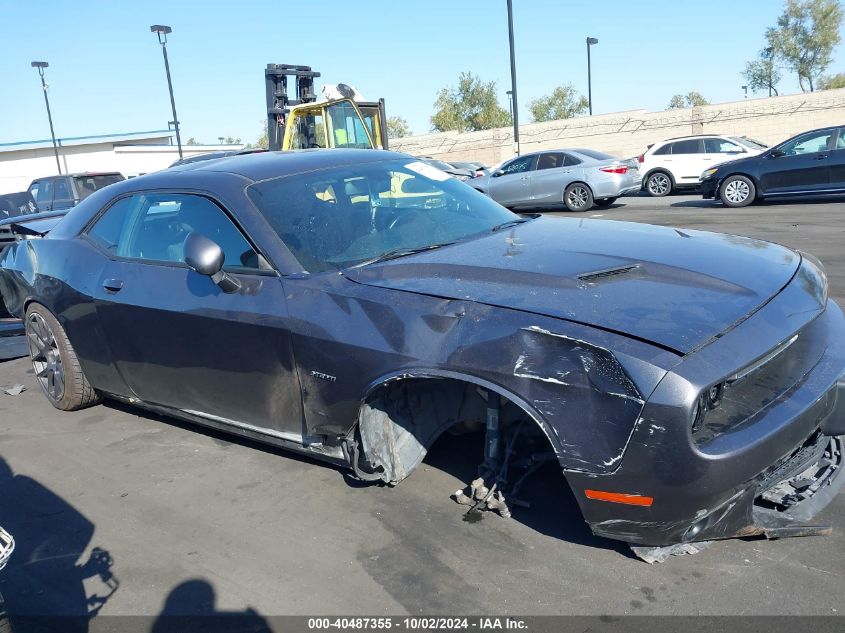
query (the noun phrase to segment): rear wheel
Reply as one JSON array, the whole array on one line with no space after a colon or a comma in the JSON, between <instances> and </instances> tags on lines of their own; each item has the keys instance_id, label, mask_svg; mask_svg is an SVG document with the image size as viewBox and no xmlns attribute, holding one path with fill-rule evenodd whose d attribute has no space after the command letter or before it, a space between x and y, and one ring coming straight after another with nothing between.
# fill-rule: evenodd
<instances>
[{"instance_id":1,"label":"rear wheel","mask_svg":"<svg viewBox=\"0 0 845 633\"><path fill-rule=\"evenodd\" d=\"M618 198L614 197L612 198L608 198L598 199L594 201L595 206L602 208L606 208L610 206L615 203Z\"/></svg>"},{"instance_id":2,"label":"rear wheel","mask_svg":"<svg viewBox=\"0 0 845 633\"><path fill-rule=\"evenodd\" d=\"M36 378L49 401L58 409L70 411L87 407L100 401L100 397L94 390L83 373L75 352L63 328L52 314L40 304L31 304L27 310L25 325L31 360Z\"/></svg>"},{"instance_id":3,"label":"rear wheel","mask_svg":"<svg viewBox=\"0 0 845 633\"><path fill-rule=\"evenodd\" d=\"M666 172L655 172L648 176L645 185L645 187L649 194L654 197L662 197L667 195L671 192L673 187L671 178Z\"/></svg>"},{"instance_id":4,"label":"rear wheel","mask_svg":"<svg viewBox=\"0 0 845 633\"><path fill-rule=\"evenodd\" d=\"M567 187L564 193L564 202L567 208L571 211L581 212L589 210L593 205L593 196L589 187L581 183L573 183Z\"/></svg>"},{"instance_id":5,"label":"rear wheel","mask_svg":"<svg viewBox=\"0 0 845 633\"><path fill-rule=\"evenodd\" d=\"M734 208L744 207L752 203L756 196L756 188L753 182L747 177L739 175L735 175L727 178L722 184L719 191L719 196L721 200L726 206Z\"/></svg>"}]
</instances>

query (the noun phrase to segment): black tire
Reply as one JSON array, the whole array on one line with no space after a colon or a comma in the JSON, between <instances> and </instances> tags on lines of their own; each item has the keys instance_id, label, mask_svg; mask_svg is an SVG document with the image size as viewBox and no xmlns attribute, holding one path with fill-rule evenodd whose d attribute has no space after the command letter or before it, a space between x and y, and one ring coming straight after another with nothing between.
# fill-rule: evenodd
<instances>
[{"instance_id":1,"label":"black tire","mask_svg":"<svg viewBox=\"0 0 845 633\"><path fill-rule=\"evenodd\" d=\"M667 172L657 171L649 174L644 184L644 189L653 197L662 197L671 193L674 187L673 179Z\"/></svg>"},{"instance_id":2,"label":"black tire","mask_svg":"<svg viewBox=\"0 0 845 633\"><path fill-rule=\"evenodd\" d=\"M576 212L585 212L592 208L594 202L593 195L589 187L582 183L572 183L565 189L563 199L568 210Z\"/></svg>"},{"instance_id":3,"label":"black tire","mask_svg":"<svg viewBox=\"0 0 845 633\"><path fill-rule=\"evenodd\" d=\"M34 303L27 308L25 322L27 339L36 379L52 405L60 410L71 411L88 407L99 402L101 398L88 381L83 372L78 359L65 331L54 316L42 305Z\"/></svg>"},{"instance_id":4,"label":"black tire","mask_svg":"<svg viewBox=\"0 0 845 633\"><path fill-rule=\"evenodd\" d=\"M618 198L614 197L612 198L608 198L598 199L594 201L595 206L601 208L607 208L614 204Z\"/></svg>"},{"instance_id":5,"label":"black tire","mask_svg":"<svg viewBox=\"0 0 845 633\"><path fill-rule=\"evenodd\" d=\"M755 200L756 196L756 188L752 180L746 176L738 175L733 175L724 180L719 189L719 197L725 206L733 208L739 208L747 206Z\"/></svg>"}]
</instances>

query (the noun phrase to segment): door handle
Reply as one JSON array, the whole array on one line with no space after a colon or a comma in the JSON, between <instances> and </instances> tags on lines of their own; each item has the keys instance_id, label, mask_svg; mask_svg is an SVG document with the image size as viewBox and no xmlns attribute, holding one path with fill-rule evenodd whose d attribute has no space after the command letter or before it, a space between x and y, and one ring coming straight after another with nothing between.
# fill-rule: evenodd
<instances>
[{"instance_id":1,"label":"door handle","mask_svg":"<svg viewBox=\"0 0 845 633\"><path fill-rule=\"evenodd\" d=\"M120 291L123 287L124 283L123 281L118 279L111 278L107 279L103 282L103 287L106 291L115 293Z\"/></svg>"},{"instance_id":2,"label":"door handle","mask_svg":"<svg viewBox=\"0 0 845 633\"><path fill-rule=\"evenodd\" d=\"M829 155L827 154L820 154L815 157L815 160L824 160L829 158Z\"/></svg>"}]
</instances>

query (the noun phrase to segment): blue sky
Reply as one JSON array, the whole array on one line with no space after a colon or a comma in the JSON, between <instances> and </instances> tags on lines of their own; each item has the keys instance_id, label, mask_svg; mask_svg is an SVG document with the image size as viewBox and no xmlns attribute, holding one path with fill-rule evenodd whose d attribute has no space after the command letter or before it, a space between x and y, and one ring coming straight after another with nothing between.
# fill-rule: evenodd
<instances>
[{"instance_id":1,"label":"blue sky","mask_svg":"<svg viewBox=\"0 0 845 633\"><path fill-rule=\"evenodd\" d=\"M460 71L470 71L497 83L503 108L510 83L505 0L459 2L454 0L323 0L319 2L154 0L130 1L0 0L0 82L0 142L50 138L37 74L30 61L47 59L49 91L57 137L163 129L171 116L161 53L150 25L159 22L173 27L168 46L182 135L210 143L229 134L251 142L259 136L264 115L263 67L269 62L312 65L327 83L352 83L369 99L386 98L388 114L405 116L415 134L427 132L437 90L455 83ZM585 37L600 38L592 52L594 113L637 109L662 110L673 94L696 89L714 102L742 99L742 67L763 45L763 30L774 23L783 6L781 0L710 0L706 3L675 0L513 0L521 122L529 120L524 104L566 82L587 93ZM839 47L829 73L845 71L845 55ZM783 93L798 92L797 82L788 74L780 86Z\"/></svg>"}]
</instances>

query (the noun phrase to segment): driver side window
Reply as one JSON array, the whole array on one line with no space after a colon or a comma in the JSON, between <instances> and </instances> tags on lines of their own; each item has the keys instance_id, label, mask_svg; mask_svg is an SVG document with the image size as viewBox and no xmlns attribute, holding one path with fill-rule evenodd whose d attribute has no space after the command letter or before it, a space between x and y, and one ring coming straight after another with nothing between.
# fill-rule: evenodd
<instances>
[{"instance_id":1,"label":"driver side window","mask_svg":"<svg viewBox=\"0 0 845 633\"><path fill-rule=\"evenodd\" d=\"M826 130L827 131L810 133L799 137L783 145L780 149L787 155L800 155L824 152L828 151L831 139L834 131Z\"/></svg>"},{"instance_id":2,"label":"driver side window","mask_svg":"<svg viewBox=\"0 0 845 633\"><path fill-rule=\"evenodd\" d=\"M87 233L88 237L106 251L119 257L136 260L156 262L183 263L183 243L189 233L196 232L216 242L225 254L224 269L259 269L259 256L244 236L217 204L201 196L181 194L139 194L119 199L97 220Z\"/></svg>"}]
</instances>

